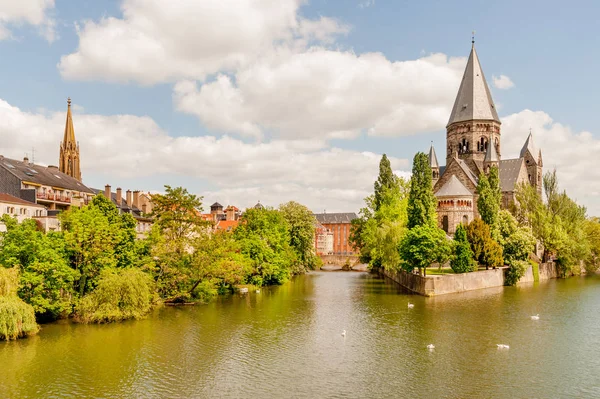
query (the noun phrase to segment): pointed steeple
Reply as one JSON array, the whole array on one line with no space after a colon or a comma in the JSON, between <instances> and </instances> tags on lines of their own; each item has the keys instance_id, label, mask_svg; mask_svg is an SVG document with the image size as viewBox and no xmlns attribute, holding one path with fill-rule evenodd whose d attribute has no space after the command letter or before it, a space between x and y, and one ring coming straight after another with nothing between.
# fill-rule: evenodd
<instances>
[{"instance_id":1,"label":"pointed steeple","mask_svg":"<svg viewBox=\"0 0 600 399\"><path fill-rule=\"evenodd\" d=\"M63 140L60 145L59 166L60 171L80 181L81 181L80 159L79 152L79 146L76 141L71 111L71 100L69 97L67 101L68 105L67 114Z\"/></svg>"},{"instance_id":2,"label":"pointed steeple","mask_svg":"<svg viewBox=\"0 0 600 399\"><path fill-rule=\"evenodd\" d=\"M473 40L472 47L461 83L448 123L448 126L456 122L475 120L492 120L500 123L500 121L488 86L475 49Z\"/></svg>"},{"instance_id":3,"label":"pointed steeple","mask_svg":"<svg viewBox=\"0 0 600 399\"><path fill-rule=\"evenodd\" d=\"M63 142L65 145L70 142L74 144L76 144L73 124L71 110L71 101L70 97L67 99L68 107L64 135Z\"/></svg>"},{"instance_id":4,"label":"pointed steeple","mask_svg":"<svg viewBox=\"0 0 600 399\"><path fill-rule=\"evenodd\" d=\"M428 158L429 162L429 166L432 168L439 168L439 166L433 143L432 143L429 151Z\"/></svg>"},{"instance_id":5,"label":"pointed steeple","mask_svg":"<svg viewBox=\"0 0 600 399\"><path fill-rule=\"evenodd\" d=\"M499 162L499 158L496 149L496 147L492 140L492 136L490 135L487 149L484 160L484 163L491 163L495 162L495 163Z\"/></svg>"},{"instance_id":6,"label":"pointed steeple","mask_svg":"<svg viewBox=\"0 0 600 399\"><path fill-rule=\"evenodd\" d=\"M533 159L536 159L536 155L541 155L536 149L533 140L531 129L530 128L530 132L526 141L524 145L521 150L520 155L521 158L525 157L525 156L528 150L529 151Z\"/></svg>"}]
</instances>

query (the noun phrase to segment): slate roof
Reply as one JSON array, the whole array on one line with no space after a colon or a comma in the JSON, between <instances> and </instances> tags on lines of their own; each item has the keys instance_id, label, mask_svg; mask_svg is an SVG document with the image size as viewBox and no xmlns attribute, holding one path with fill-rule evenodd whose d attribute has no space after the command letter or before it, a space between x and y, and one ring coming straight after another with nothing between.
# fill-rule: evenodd
<instances>
[{"instance_id":1,"label":"slate roof","mask_svg":"<svg viewBox=\"0 0 600 399\"><path fill-rule=\"evenodd\" d=\"M478 178L463 160L455 157L455 161L456 161L467 176L475 186L477 186Z\"/></svg>"},{"instance_id":2,"label":"slate roof","mask_svg":"<svg viewBox=\"0 0 600 399\"><path fill-rule=\"evenodd\" d=\"M533 158L537 160L536 156L539 154L534 144L533 139L532 133L530 131L528 138L527 138L525 143L521 150L520 155L521 158L525 157L527 151L529 150L530 153Z\"/></svg>"},{"instance_id":3,"label":"slate roof","mask_svg":"<svg viewBox=\"0 0 600 399\"><path fill-rule=\"evenodd\" d=\"M488 143L488 147L485 155L484 162L498 162L499 158L496 150L496 146L494 144L491 139L490 139Z\"/></svg>"},{"instance_id":4,"label":"slate roof","mask_svg":"<svg viewBox=\"0 0 600 399\"><path fill-rule=\"evenodd\" d=\"M264 207L260 202L260 201L253 207L256 209L264 209Z\"/></svg>"},{"instance_id":5,"label":"slate roof","mask_svg":"<svg viewBox=\"0 0 600 399\"><path fill-rule=\"evenodd\" d=\"M318 222L322 224L332 224L349 223L353 220L359 217L353 212L350 213L323 213L314 215Z\"/></svg>"},{"instance_id":6,"label":"slate roof","mask_svg":"<svg viewBox=\"0 0 600 399\"><path fill-rule=\"evenodd\" d=\"M34 183L71 190L79 192L94 193L91 189L76 179L62 172L56 167L48 167L34 164L27 162L14 160L0 156L0 166L14 175L22 181L28 181Z\"/></svg>"},{"instance_id":7,"label":"slate roof","mask_svg":"<svg viewBox=\"0 0 600 399\"><path fill-rule=\"evenodd\" d=\"M514 191L520 171L524 164L524 158L520 158L516 159L501 160L499 163L499 175L501 187L501 191Z\"/></svg>"},{"instance_id":8,"label":"slate roof","mask_svg":"<svg viewBox=\"0 0 600 399\"><path fill-rule=\"evenodd\" d=\"M216 202L210 206L212 207L210 208L217 207L223 208L223 206L217 202Z\"/></svg>"},{"instance_id":9,"label":"slate roof","mask_svg":"<svg viewBox=\"0 0 600 399\"><path fill-rule=\"evenodd\" d=\"M429 165L432 168L439 168L439 165L433 144L432 144L428 155Z\"/></svg>"},{"instance_id":10,"label":"slate roof","mask_svg":"<svg viewBox=\"0 0 600 399\"><path fill-rule=\"evenodd\" d=\"M6 193L0 193L0 202L7 203L37 207L45 209L45 206L33 203Z\"/></svg>"},{"instance_id":11,"label":"slate roof","mask_svg":"<svg viewBox=\"0 0 600 399\"><path fill-rule=\"evenodd\" d=\"M436 197L443 197L450 196L454 197L461 196L471 196L473 195L460 181L454 174L450 178L435 194Z\"/></svg>"},{"instance_id":12,"label":"slate roof","mask_svg":"<svg viewBox=\"0 0 600 399\"><path fill-rule=\"evenodd\" d=\"M457 122L472 120L493 120L500 123L499 118L492 99L491 94L483 73L474 45L473 44L458 93L447 125Z\"/></svg>"}]
</instances>

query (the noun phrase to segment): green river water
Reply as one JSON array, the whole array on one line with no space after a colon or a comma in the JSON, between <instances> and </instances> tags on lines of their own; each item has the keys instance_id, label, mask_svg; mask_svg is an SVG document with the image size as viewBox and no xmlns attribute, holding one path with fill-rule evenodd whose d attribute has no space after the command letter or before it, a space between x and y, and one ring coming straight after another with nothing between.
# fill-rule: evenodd
<instances>
[{"instance_id":1,"label":"green river water","mask_svg":"<svg viewBox=\"0 0 600 399\"><path fill-rule=\"evenodd\" d=\"M46 325L36 337L0 344L0 398L339 398L600 398L600 277L574 278L512 288L499 288L428 298L404 293L390 283L373 275L357 272L318 272L302 276L283 286L264 289L260 292L221 298L210 305L161 309L145 320L106 325L79 325L66 322ZM498 350L497 343L510 344L509 350ZM540 320L530 320L532 314L540 314ZM425 348L429 343L436 345L432 352ZM408 310L408 301L416 305Z\"/></svg>"}]
</instances>

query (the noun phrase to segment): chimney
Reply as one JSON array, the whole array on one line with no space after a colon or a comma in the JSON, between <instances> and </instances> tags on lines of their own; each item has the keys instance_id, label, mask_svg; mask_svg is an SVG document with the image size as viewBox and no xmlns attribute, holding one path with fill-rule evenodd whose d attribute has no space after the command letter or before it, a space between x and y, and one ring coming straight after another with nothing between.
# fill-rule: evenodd
<instances>
[{"instance_id":1,"label":"chimney","mask_svg":"<svg viewBox=\"0 0 600 399\"><path fill-rule=\"evenodd\" d=\"M132 194L131 190L127 190L126 193L126 202L129 207L133 206L132 205Z\"/></svg>"},{"instance_id":2,"label":"chimney","mask_svg":"<svg viewBox=\"0 0 600 399\"><path fill-rule=\"evenodd\" d=\"M133 193L133 205L134 207L139 209L139 195L140 191L138 190L134 190Z\"/></svg>"},{"instance_id":3,"label":"chimney","mask_svg":"<svg viewBox=\"0 0 600 399\"><path fill-rule=\"evenodd\" d=\"M29 159L26 155L23 159L23 161L25 164L29 164Z\"/></svg>"},{"instance_id":4,"label":"chimney","mask_svg":"<svg viewBox=\"0 0 600 399\"><path fill-rule=\"evenodd\" d=\"M109 185L107 185L105 186L104 195L107 199L112 200L111 195L111 186Z\"/></svg>"},{"instance_id":5,"label":"chimney","mask_svg":"<svg viewBox=\"0 0 600 399\"><path fill-rule=\"evenodd\" d=\"M226 219L227 221L231 221L235 220L235 209L233 206L229 206L226 210Z\"/></svg>"},{"instance_id":6,"label":"chimney","mask_svg":"<svg viewBox=\"0 0 600 399\"><path fill-rule=\"evenodd\" d=\"M116 189L116 201L117 207L121 207L122 201L122 190L120 187Z\"/></svg>"}]
</instances>

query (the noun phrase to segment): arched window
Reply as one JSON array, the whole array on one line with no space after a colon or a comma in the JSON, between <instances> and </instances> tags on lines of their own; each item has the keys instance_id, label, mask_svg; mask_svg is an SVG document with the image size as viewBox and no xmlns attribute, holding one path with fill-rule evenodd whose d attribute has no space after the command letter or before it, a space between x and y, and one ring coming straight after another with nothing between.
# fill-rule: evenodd
<instances>
[{"instance_id":1,"label":"arched window","mask_svg":"<svg viewBox=\"0 0 600 399\"><path fill-rule=\"evenodd\" d=\"M448 216L443 216L442 221L442 227L445 232L448 233L448 224L449 224L448 220Z\"/></svg>"},{"instance_id":2,"label":"arched window","mask_svg":"<svg viewBox=\"0 0 600 399\"><path fill-rule=\"evenodd\" d=\"M468 223L468 217L467 215L463 215L462 223L465 227Z\"/></svg>"}]
</instances>

